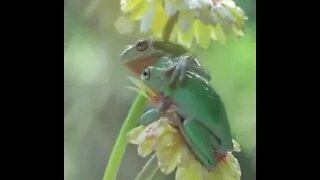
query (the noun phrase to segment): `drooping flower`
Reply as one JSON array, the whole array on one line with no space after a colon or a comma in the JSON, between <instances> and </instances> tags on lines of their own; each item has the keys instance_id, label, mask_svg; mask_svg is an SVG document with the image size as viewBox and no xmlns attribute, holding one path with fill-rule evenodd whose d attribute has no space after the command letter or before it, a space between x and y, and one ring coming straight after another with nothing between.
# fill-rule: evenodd
<instances>
[{"instance_id":1,"label":"drooping flower","mask_svg":"<svg viewBox=\"0 0 320 180\"><path fill-rule=\"evenodd\" d=\"M237 7L233 0L229 0L121 0L121 9L132 21L140 21L140 32L146 32L151 31L153 35L159 38L161 37L164 28L169 18L177 15L177 20L171 35L171 41L175 41L188 47L192 45L194 39L200 45L204 48L208 47L211 40L216 40L222 43L225 43L227 34L230 33L241 37L243 34L244 23L247 18L241 8Z\"/></svg>"},{"instance_id":2,"label":"drooping flower","mask_svg":"<svg viewBox=\"0 0 320 180\"><path fill-rule=\"evenodd\" d=\"M191 151L188 147L180 131L170 124L169 120L165 118L161 118L160 120L154 122L147 126L139 126L129 132L128 135L129 142L138 146L138 154L144 158L152 153L156 153L156 154L161 172L165 174L169 174L175 171L175 179L178 180L240 180L241 174L240 167L236 158L230 153L221 161L219 162L217 167L213 171L209 171L200 164L196 159Z\"/></svg>"}]
</instances>

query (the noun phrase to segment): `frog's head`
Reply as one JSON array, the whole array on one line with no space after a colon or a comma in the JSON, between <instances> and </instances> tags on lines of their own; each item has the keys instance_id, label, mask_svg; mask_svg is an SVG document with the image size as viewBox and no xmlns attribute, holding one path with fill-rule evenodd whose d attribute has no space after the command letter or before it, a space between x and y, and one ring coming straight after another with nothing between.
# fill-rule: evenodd
<instances>
[{"instance_id":1,"label":"frog's head","mask_svg":"<svg viewBox=\"0 0 320 180\"><path fill-rule=\"evenodd\" d=\"M164 93L168 90L169 86L169 79L167 74L166 73L165 69L161 68L157 68L152 66L149 66L143 70L140 77L142 82L147 86L155 91Z\"/></svg>"},{"instance_id":2,"label":"frog's head","mask_svg":"<svg viewBox=\"0 0 320 180\"><path fill-rule=\"evenodd\" d=\"M163 41L150 39L141 39L132 44L127 45L124 49L121 54L121 62L123 63L127 63L131 61L135 61L149 57L157 58L165 55L168 56L174 56L176 57L186 53L190 53L187 48L184 47L184 46L167 41Z\"/></svg>"},{"instance_id":3,"label":"frog's head","mask_svg":"<svg viewBox=\"0 0 320 180\"><path fill-rule=\"evenodd\" d=\"M156 61L160 58L165 56L170 57L176 57L189 52L188 51L185 47L184 47L178 44L172 43L173 42L164 41L149 39L140 39L134 43L126 46L124 50L122 51L121 56L121 62L125 65L138 76L141 74L141 73L146 67L154 65Z\"/></svg>"},{"instance_id":4,"label":"frog's head","mask_svg":"<svg viewBox=\"0 0 320 180\"><path fill-rule=\"evenodd\" d=\"M153 43L154 42L150 39L141 39L136 42L132 44L127 45L121 54L121 62L123 63L127 63L131 61L135 61L149 57L162 52L154 48Z\"/></svg>"},{"instance_id":5,"label":"frog's head","mask_svg":"<svg viewBox=\"0 0 320 180\"><path fill-rule=\"evenodd\" d=\"M132 71L138 76L141 74L142 70L149 66L153 65L163 53L162 52L161 50L155 48L154 45L154 41L150 39L141 39L139 40L133 44L127 45L121 54L121 63L122 63L128 67L128 69Z\"/></svg>"}]
</instances>

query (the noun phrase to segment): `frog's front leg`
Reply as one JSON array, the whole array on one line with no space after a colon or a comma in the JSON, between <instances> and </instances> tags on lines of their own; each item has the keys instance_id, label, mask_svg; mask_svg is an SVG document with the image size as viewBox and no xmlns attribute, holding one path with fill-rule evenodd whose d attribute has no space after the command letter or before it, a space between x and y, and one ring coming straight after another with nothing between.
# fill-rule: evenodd
<instances>
[{"instance_id":1,"label":"frog's front leg","mask_svg":"<svg viewBox=\"0 0 320 180\"><path fill-rule=\"evenodd\" d=\"M146 126L154 122L155 121L159 120L161 116L164 116L167 111L170 107L171 104L168 98L161 96L160 96L159 100L159 104L157 108L151 109L144 113L140 118L140 123L145 126Z\"/></svg>"}]
</instances>

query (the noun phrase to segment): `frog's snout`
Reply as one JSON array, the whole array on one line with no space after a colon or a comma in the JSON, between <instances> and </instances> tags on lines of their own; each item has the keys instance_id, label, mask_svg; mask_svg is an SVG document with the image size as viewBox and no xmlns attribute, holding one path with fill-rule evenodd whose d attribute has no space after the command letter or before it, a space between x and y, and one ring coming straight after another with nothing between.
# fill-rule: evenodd
<instances>
[{"instance_id":1,"label":"frog's snout","mask_svg":"<svg viewBox=\"0 0 320 180\"><path fill-rule=\"evenodd\" d=\"M132 45L129 45L125 46L124 50L122 52L120 58L121 56L121 61L123 61L127 59L128 52L132 47Z\"/></svg>"}]
</instances>

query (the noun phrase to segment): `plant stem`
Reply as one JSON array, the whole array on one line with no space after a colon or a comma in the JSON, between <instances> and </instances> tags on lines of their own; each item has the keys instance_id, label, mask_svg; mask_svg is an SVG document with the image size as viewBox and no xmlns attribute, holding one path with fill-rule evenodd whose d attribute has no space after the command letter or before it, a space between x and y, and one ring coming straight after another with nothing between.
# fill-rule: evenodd
<instances>
[{"instance_id":1,"label":"plant stem","mask_svg":"<svg viewBox=\"0 0 320 180\"><path fill-rule=\"evenodd\" d=\"M126 149L127 141L126 136L129 131L135 127L137 120L142 113L146 103L146 98L140 93L136 98L130 110L126 119L123 124L111 153L109 161L104 175L103 180L115 180L124 154ZM173 29L178 17L178 12L173 16L171 16L167 23L163 32L163 38L166 42L170 40L170 35ZM138 179L140 175L144 176L143 174L147 173L149 170L148 166L152 164L157 160L155 154L148 162L144 167L137 177ZM158 167L156 168L152 168L149 174L148 178L151 179L157 171Z\"/></svg>"},{"instance_id":2,"label":"plant stem","mask_svg":"<svg viewBox=\"0 0 320 180\"><path fill-rule=\"evenodd\" d=\"M137 121L142 113L146 104L147 100L142 94L139 94L136 98L129 112L127 117L122 126L118 136L115 144L112 150L108 164L104 175L103 180L115 180L124 154L126 149L127 141L127 133L136 126L137 122Z\"/></svg>"},{"instance_id":3,"label":"plant stem","mask_svg":"<svg viewBox=\"0 0 320 180\"><path fill-rule=\"evenodd\" d=\"M153 154L151 158L150 158L142 169L141 171L134 180L151 180L154 176L158 170L159 168L159 166L157 160L156 154Z\"/></svg>"},{"instance_id":4,"label":"plant stem","mask_svg":"<svg viewBox=\"0 0 320 180\"><path fill-rule=\"evenodd\" d=\"M163 32L162 36L164 41L168 41L170 40L170 36L176 22L178 20L179 12L177 12L172 16L170 17L165 26Z\"/></svg>"}]
</instances>

